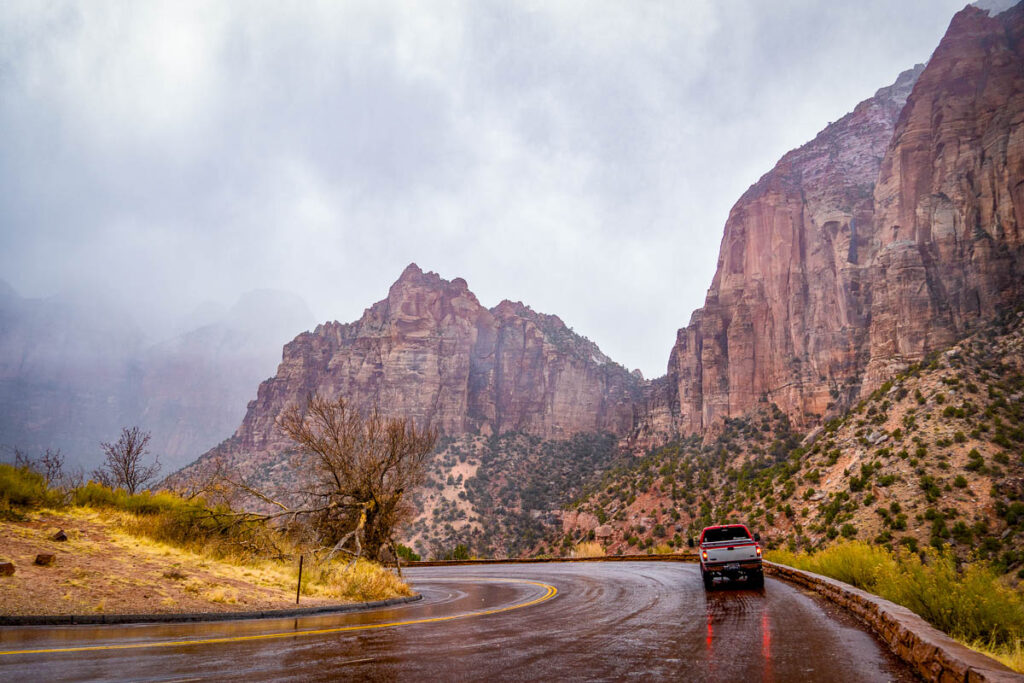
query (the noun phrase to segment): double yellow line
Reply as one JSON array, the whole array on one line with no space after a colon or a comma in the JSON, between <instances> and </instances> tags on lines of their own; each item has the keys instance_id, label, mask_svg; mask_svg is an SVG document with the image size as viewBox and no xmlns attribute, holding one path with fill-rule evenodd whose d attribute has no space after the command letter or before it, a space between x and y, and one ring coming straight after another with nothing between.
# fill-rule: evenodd
<instances>
[{"instance_id":1,"label":"double yellow line","mask_svg":"<svg viewBox=\"0 0 1024 683\"><path fill-rule=\"evenodd\" d=\"M290 631L253 635L190 639L186 640L88 646L0 651L1 656L89 652L190 646L304 637L365 630L397 627L457 620L496 614L533 606L554 598L558 591L554 586L541 582L513 579L460 579L460 581L479 581L530 584L543 588L545 592L539 597L527 602L493 609L454 615L363 625L345 626L302 631Z\"/></svg>"}]
</instances>

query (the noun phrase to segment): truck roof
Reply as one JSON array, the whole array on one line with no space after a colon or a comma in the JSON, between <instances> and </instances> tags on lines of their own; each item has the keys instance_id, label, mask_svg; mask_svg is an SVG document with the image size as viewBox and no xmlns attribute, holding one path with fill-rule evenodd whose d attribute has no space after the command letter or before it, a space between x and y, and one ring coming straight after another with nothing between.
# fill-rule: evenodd
<instances>
[{"instance_id":1,"label":"truck roof","mask_svg":"<svg viewBox=\"0 0 1024 683\"><path fill-rule=\"evenodd\" d=\"M700 538L702 543L706 541L713 543L722 542L742 538L739 534L741 532L743 538L753 540L753 536L747 527L742 524L730 524L728 525L718 525L706 527L702 530ZM729 530L734 530L733 534L728 533ZM712 538L708 539L709 535Z\"/></svg>"}]
</instances>

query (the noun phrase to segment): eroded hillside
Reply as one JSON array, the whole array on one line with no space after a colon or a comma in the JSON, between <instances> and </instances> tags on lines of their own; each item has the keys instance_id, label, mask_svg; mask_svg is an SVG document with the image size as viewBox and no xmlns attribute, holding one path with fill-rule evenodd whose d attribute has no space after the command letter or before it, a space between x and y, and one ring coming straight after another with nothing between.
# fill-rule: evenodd
<instances>
[{"instance_id":1,"label":"eroded hillside","mask_svg":"<svg viewBox=\"0 0 1024 683\"><path fill-rule=\"evenodd\" d=\"M565 517L564 533L573 539L594 536L615 553L664 543L678 545L705 524L729 520L744 522L761 532L770 547L817 548L838 537L857 538L888 546L950 545L963 557L976 553L1010 571L1024 570L1024 379L1024 311L1010 313L943 352L936 352L889 380L849 412L804 436L793 432L786 414L766 403L746 417L727 420L721 434L704 445L699 439L678 440L607 474Z\"/></svg>"}]
</instances>

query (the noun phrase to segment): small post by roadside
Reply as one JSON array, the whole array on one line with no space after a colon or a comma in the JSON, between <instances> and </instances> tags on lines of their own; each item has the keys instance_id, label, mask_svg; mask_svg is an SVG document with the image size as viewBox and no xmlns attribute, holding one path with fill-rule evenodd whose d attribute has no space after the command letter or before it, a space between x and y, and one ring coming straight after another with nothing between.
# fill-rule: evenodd
<instances>
[{"instance_id":1,"label":"small post by roadside","mask_svg":"<svg viewBox=\"0 0 1024 683\"><path fill-rule=\"evenodd\" d=\"M296 595L296 605L298 605L300 597L301 589L301 583L303 564L303 555L300 555L300 560L299 567L297 588Z\"/></svg>"}]
</instances>

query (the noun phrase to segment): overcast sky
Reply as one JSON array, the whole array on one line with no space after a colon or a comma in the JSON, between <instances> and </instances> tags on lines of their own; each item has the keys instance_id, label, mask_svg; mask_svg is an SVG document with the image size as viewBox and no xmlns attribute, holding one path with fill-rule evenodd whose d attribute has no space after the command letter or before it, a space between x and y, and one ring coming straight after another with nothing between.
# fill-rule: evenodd
<instances>
[{"instance_id":1,"label":"overcast sky","mask_svg":"<svg viewBox=\"0 0 1024 683\"><path fill-rule=\"evenodd\" d=\"M71 291L121 294L148 321L171 320L209 300L229 304L245 290L276 287L306 298L318 319L351 321L381 297L411 260L450 279L461 276L487 307L507 297L560 317L618 361L649 376L663 375L675 332L704 301L729 207L779 158L931 53L963 0L860 0L850 3L748 0L649 2L195 2L53 2L6 0L0 4L0 276L26 297Z\"/></svg>"}]
</instances>

